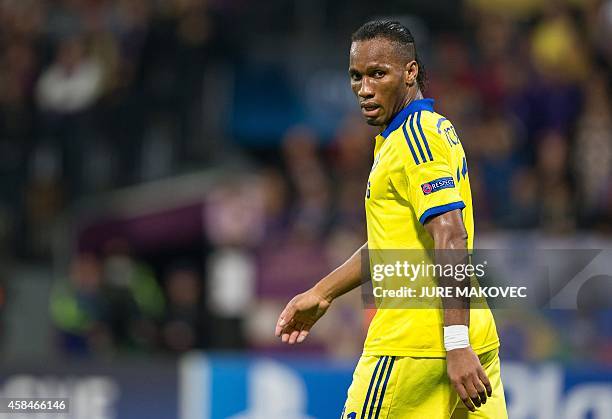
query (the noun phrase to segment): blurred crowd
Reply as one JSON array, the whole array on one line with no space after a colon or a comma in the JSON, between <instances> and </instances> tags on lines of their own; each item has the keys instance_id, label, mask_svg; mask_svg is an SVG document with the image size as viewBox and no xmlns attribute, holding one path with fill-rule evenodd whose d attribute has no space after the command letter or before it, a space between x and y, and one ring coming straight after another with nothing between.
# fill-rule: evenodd
<instances>
[{"instance_id":1,"label":"blurred crowd","mask_svg":"<svg viewBox=\"0 0 612 419\"><path fill-rule=\"evenodd\" d=\"M176 173L179 163L186 164L196 157L187 146L191 138L198 134L193 123L195 109L202 93L199 87L207 65L224 47L223 31L218 29L222 24L224 8L210 9L205 1L193 0L154 1L144 0L24 0L3 0L0 4L0 170L2 174L0 217L2 248L8 253L28 257L48 256L49 228L59 213L81 196Z\"/></svg>"},{"instance_id":2,"label":"blurred crowd","mask_svg":"<svg viewBox=\"0 0 612 419\"><path fill-rule=\"evenodd\" d=\"M475 192L479 227L539 228L558 233L568 233L579 227L610 231L611 192L612 136L610 93L612 81L610 46L610 2L580 2L581 8L573 8L562 2L542 2L542 8L537 15L512 21L505 15L495 15L492 4L483 3L480 10L475 0L475 9L467 19L473 23L473 45L466 44L454 38L443 39L439 45L432 80L432 93L443 100L443 110L450 115L462 136L471 164L471 178Z\"/></svg>"},{"instance_id":3,"label":"blurred crowd","mask_svg":"<svg viewBox=\"0 0 612 419\"><path fill-rule=\"evenodd\" d=\"M278 350L269 328L286 298L305 288L351 254L365 241L363 198L372 155L373 128L366 126L354 109L339 120L330 137L305 124L294 125L267 146L246 146L233 142L228 127L220 143L202 122L207 95L205 79L220 62L239 73L253 41L237 28L242 25L278 36L304 36L304 31L273 23L269 29L247 20L254 6L245 1L163 0L0 0L0 245L3 260L50 261L56 220L83 197L211 166L213 151L241 159L242 180L218 182L205 195L202 258L175 258L163 264L118 239L94 251L75 250L70 263L56 279L50 299L50 314L58 333L57 345L69 353L160 352L181 352L195 348ZM567 236L577 231L610 234L612 223L612 1L505 0L465 0L450 30L437 30L416 41L428 74L426 97L436 98L436 110L452 120L466 150L475 205L477 234L520 228ZM501 322L501 332L522 345L509 346L508 354L516 358L553 357L581 350L586 358L601 359L601 353L588 353L594 342L610 348L612 335L597 328L581 341L561 341L555 323L535 314L536 320ZM358 294L339 301L314 334L308 350L323 350L339 356L359 353L363 323ZM345 55L350 33L369 16L381 13L359 6L366 14L342 21L342 42L332 53ZM401 2L394 15L408 15L422 27L432 22L415 19L418 14Z\"/></svg>"}]
</instances>

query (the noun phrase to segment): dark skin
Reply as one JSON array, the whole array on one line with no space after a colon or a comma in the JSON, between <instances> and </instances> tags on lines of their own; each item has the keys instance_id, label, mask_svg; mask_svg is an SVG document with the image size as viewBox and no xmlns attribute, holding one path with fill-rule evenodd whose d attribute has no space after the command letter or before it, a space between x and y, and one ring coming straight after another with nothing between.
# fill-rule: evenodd
<instances>
[{"instance_id":1,"label":"dark skin","mask_svg":"<svg viewBox=\"0 0 612 419\"><path fill-rule=\"evenodd\" d=\"M487 397L492 395L492 387L478 357L471 347L447 351L447 372L450 382L464 404L471 412L486 402ZM464 226L461 210L456 209L430 218L425 223L425 228L434 240L436 251L435 255L436 263L441 265L465 263L467 259L467 233ZM456 301L443 299L444 309L444 326L457 325L469 325L469 301ZM458 282L453 278L440 278L440 286L461 286L463 282Z\"/></svg>"},{"instance_id":2,"label":"dark skin","mask_svg":"<svg viewBox=\"0 0 612 419\"><path fill-rule=\"evenodd\" d=\"M368 124L385 128L395 115L415 99L419 99L423 97L418 87L417 79L418 73L418 65L416 61L397 53L397 45L390 41L383 39L376 39L367 41L355 42L351 45L350 55L349 74L351 82L351 88L358 99L362 112Z\"/></svg>"},{"instance_id":3,"label":"dark skin","mask_svg":"<svg viewBox=\"0 0 612 419\"><path fill-rule=\"evenodd\" d=\"M413 101L423 97L417 82L419 67L413 55L403 52L396 43L383 38L352 42L350 52L349 74L352 89L358 99L361 110L368 124L384 129L397 113ZM292 299L279 316L275 333L285 343L292 344L304 342L315 322L327 311L334 299L357 287L362 283L361 266L362 249L368 249L366 243L342 265L321 280L310 289ZM492 389L482 365L471 347L447 351L447 371L451 383L468 409L474 411L491 396ZM453 252L436 252L436 263L457 263L467 256L467 235L460 210L453 210L426 220L425 227L434 240L436 249L449 249ZM445 302L444 325L469 325L469 303L449 306Z\"/></svg>"}]
</instances>

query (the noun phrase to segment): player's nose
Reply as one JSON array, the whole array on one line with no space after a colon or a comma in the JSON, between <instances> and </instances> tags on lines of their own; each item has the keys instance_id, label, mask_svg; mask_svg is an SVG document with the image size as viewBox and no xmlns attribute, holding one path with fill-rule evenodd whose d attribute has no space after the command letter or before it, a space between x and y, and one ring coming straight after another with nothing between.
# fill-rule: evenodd
<instances>
[{"instance_id":1,"label":"player's nose","mask_svg":"<svg viewBox=\"0 0 612 419\"><path fill-rule=\"evenodd\" d=\"M372 84L370 83L366 77L364 77L360 85L358 92L359 97L366 98L370 98L374 96L374 92Z\"/></svg>"}]
</instances>

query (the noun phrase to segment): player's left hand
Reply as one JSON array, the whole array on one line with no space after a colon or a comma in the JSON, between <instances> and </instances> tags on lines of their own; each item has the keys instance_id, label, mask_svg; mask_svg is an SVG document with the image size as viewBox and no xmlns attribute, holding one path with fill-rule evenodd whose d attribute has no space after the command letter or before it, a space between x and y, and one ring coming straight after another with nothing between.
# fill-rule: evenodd
<instances>
[{"instance_id":1,"label":"player's left hand","mask_svg":"<svg viewBox=\"0 0 612 419\"><path fill-rule=\"evenodd\" d=\"M470 346L466 348L456 349L447 352L447 372L451 383L466 407L473 412L484 403L486 403L487 397L491 397L492 393L492 387L478 357Z\"/></svg>"}]
</instances>

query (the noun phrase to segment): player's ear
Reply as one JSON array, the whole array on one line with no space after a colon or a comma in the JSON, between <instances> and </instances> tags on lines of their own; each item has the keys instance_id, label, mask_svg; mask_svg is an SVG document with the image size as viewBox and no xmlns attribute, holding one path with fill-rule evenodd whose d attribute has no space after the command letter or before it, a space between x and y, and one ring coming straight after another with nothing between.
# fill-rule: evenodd
<instances>
[{"instance_id":1,"label":"player's ear","mask_svg":"<svg viewBox=\"0 0 612 419\"><path fill-rule=\"evenodd\" d=\"M404 73L405 81L406 84L412 87L417 81L418 73L419 69L416 60L412 60L407 63L405 69Z\"/></svg>"}]
</instances>

